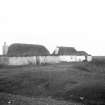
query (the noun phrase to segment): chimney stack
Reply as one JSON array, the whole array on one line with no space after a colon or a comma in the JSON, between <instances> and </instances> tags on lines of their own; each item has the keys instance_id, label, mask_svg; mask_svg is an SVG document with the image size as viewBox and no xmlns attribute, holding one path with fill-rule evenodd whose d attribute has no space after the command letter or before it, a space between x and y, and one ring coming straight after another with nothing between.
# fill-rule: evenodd
<instances>
[{"instance_id":1,"label":"chimney stack","mask_svg":"<svg viewBox=\"0 0 105 105\"><path fill-rule=\"evenodd\" d=\"M3 55L7 55L8 49L8 45L7 47L6 42L4 42L3 49Z\"/></svg>"}]
</instances>

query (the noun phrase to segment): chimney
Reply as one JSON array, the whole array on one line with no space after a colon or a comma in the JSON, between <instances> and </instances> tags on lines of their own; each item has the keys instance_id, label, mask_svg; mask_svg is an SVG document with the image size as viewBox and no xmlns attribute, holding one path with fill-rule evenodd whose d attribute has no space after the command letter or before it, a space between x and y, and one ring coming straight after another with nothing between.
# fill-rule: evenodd
<instances>
[{"instance_id":1,"label":"chimney","mask_svg":"<svg viewBox=\"0 0 105 105\"><path fill-rule=\"evenodd\" d=\"M7 55L8 49L8 45L7 47L6 42L4 42L3 49L2 48L3 52L3 55Z\"/></svg>"}]
</instances>

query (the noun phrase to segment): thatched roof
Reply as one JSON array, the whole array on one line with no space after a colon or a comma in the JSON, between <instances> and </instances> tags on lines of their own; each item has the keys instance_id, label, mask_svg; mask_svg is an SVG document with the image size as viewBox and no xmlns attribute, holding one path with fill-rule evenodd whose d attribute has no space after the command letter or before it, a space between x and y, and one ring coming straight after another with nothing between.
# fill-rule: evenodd
<instances>
[{"instance_id":1,"label":"thatched roof","mask_svg":"<svg viewBox=\"0 0 105 105\"><path fill-rule=\"evenodd\" d=\"M26 44L25 44L15 43L16 44L12 44L8 49L7 56L46 56L51 54L49 52L44 46L40 45Z\"/></svg>"},{"instance_id":2,"label":"thatched roof","mask_svg":"<svg viewBox=\"0 0 105 105\"><path fill-rule=\"evenodd\" d=\"M76 53L77 52L75 48L73 47L56 47L60 50L58 50L58 54L56 55L71 55ZM55 51L54 50L53 55L55 55Z\"/></svg>"},{"instance_id":3,"label":"thatched roof","mask_svg":"<svg viewBox=\"0 0 105 105\"><path fill-rule=\"evenodd\" d=\"M88 53L84 51L78 51L78 54L81 55L88 55Z\"/></svg>"},{"instance_id":4,"label":"thatched roof","mask_svg":"<svg viewBox=\"0 0 105 105\"><path fill-rule=\"evenodd\" d=\"M73 47L56 47L60 50L58 50L58 54L55 54L55 49L52 55L89 55L84 51L78 51Z\"/></svg>"}]
</instances>

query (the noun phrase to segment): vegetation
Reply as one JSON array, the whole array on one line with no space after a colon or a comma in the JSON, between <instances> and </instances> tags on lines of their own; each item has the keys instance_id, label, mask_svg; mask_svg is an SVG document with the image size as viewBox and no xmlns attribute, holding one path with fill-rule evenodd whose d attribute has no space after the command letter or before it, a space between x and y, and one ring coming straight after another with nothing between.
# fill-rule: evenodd
<instances>
[{"instance_id":1,"label":"vegetation","mask_svg":"<svg viewBox=\"0 0 105 105\"><path fill-rule=\"evenodd\" d=\"M38 105L76 105L74 104L80 105L84 104L85 105L104 105L105 103L105 68L104 59L103 61L99 61L99 60L95 58L93 62L87 63L88 62L80 63L65 63L49 65L35 66L31 65L27 66L15 67L4 67L0 68L0 102L4 103L4 105L6 105L5 103L8 98L8 94L11 97L19 97L23 105L31 105L33 104L28 104L29 102L38 103L34 100L39 99L43 99L43 101L47 100L49 103L43 104L35 104ZM53 99L54 104L48 104L52 102ZM18 105L14 103L13 105Z\"/></svg>"}]
</instances>

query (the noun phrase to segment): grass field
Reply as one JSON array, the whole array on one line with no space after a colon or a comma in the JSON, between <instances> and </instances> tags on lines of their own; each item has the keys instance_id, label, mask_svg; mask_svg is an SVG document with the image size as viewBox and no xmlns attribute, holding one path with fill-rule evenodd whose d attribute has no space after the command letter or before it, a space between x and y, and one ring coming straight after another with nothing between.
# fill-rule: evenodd
<instances>
[{"instance_id":1,"label":"grass field","mask_svg":"<svg viewBox=\"0 0 105 105\"><path fill-rule=\"evenodd\" d=\"M85 63L63 63L59 64L47 65L36 66L32 65L17 67L10 67L0 66L0 105L6 105L10 104L15 105L84 105L104 105L105 103L105 59L101 59L94 57L93 61L89 63L83 62Z\"/></svg>"}]
</instances>

